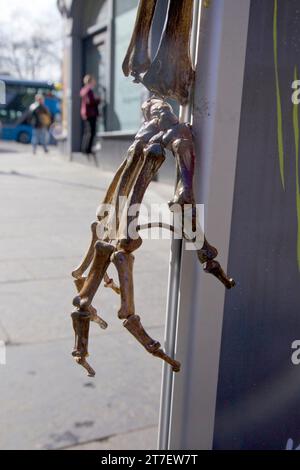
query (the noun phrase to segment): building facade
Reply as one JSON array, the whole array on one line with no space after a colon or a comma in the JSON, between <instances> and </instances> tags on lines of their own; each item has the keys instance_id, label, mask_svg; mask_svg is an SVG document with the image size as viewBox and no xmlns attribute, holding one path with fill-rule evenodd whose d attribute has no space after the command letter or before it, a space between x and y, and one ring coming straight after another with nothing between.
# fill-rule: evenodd
<instances>
[{"instance_id":1,"label":"building facade","mask_svg":"<svg viewBox=\"0 0 300 470\"><path fill-rule=\"evenodd\" d=\"M98 86L96 92L101 98L101 116L98 123L97 139L101 144L101 149L96 153L101 169L114 171L119 165L141 123L141 104L150 95L141 84L133 84L131 78L124 77L122 70L122 63L133 31L138 0L58 0L57 5L64 18L64 68L63 72L64 90L63 117L63 134L59 143L64 155L76 159L76 153L80 152L82 133L82 124L80 116L80 99L79 94L82 83L82 79L85 74L93 74L97 80ZM162 1L158 3L151 35L151 53L155 53L163 27L166 12L167 2ZM170 182L174 180L174 163L170 157L161 172L160 179Z\"/></svg>"}]
</instances>

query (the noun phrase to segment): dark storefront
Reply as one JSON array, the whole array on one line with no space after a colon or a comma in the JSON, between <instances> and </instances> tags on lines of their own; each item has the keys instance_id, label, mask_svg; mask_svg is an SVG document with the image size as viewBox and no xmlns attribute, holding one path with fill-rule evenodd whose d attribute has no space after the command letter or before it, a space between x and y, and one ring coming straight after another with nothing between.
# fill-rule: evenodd
<instances>
[{"instance_id":1,"label":"dark storefront","mask_svg":"<svg viewBox=\"0 0 300 470\"><path fill-rule=\"evenodd\" d=\"M67 156L76 159L76 153L80 152L82 125L80 118L80 105L79 92L83 75L90 73L96 77L98 84L97 94L102 98L101 117L98 123L98 141L101 145L98 155L99 165L104 170L116 170L141 123L141 104L148 96L147 90L141 85L133 84L131 79L124 77L121 66L128 46L134 25L138 0L58 0L58 6L65 19L64 93L65 97L64 108L64 136L60 143L63 153ZM151 41L154 52L163 26L162 19L167 2L161 2L157 7ZM160 179L172 182L174 175L174 162L169 158L160 174Z\"/></svg>"}]
</instances>

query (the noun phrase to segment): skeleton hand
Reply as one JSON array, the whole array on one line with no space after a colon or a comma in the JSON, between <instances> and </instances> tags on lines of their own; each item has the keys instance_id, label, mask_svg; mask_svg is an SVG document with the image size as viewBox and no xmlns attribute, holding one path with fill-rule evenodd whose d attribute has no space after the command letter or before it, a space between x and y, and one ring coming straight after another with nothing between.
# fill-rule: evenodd
<instances>
[{"instance_id":1,"label":"skeleton hand","mask_svg":"<svg viewBox=\"0 0 300 470\"><path fill-rule=\"evenodd\" d=\"M77 309L72 315L75 334L75 346L73 352L76 362L84 367L92 377L95 373L86 360L88 353L88 340L90 321L98 323L102 328L106 328L106 322L100 318L92 305L92 301L102 281L121 297L121 305L117 316L124 321L124 326L148 352L170 364L174 372L180 371L180 363L169 356L163 351L159 343L148 335L135 311L134 298L133 268L134 260L133 252L140 247L142 240L139 235L133 238L128 228L133 225L137 232L144 227L138 226L138 213L132 216L130 208L142 203L146 190L165 159L165 150L171 150L175 158L179 171L178 183L174 197L170 204L170 209L175 212L179 210L180 218L184 209L185 219L181 234L187 240L193 241L199 261L203 264L205 271L214 275L229 289L234 285L234 281L226 276L220 265L215 259L218 253L205 239L203 228L197 219L193 188L195 154L191 127L185 123L179 123L169 104L158 98L151 98L144 103L142 108L145 120L128 152L127 157L118 170L97 213L98 221L92 224L92 239L86 255L79 267L73 273L78 294L72 302ZM119 288L106 272L111 262L115 266L119 279ZM129 204L119 200L129 195ZM90 265L90 270L86 278L82 275ZM169 227L173 231L177 231L176 227ZM194 241L194 229L197 235Z\"/></svg>"}]
</instances>

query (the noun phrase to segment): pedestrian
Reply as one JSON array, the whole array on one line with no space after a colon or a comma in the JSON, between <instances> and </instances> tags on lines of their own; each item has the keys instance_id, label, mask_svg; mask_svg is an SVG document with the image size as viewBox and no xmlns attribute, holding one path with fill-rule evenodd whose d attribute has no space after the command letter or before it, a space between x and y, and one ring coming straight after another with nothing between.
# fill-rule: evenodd
<instances>
[{"instance_id":1,"label":"pedestrian","mask_svg":"<svg viewBox=\"0 0 300 470\"><path fill-rule=\"evenodd\" d=\"M100 98L96 97L93 91L96 85L96 79L91 75L86 75L83 80L83 86L80 92L81 102L81 117L84 123L84 131L82 143L82 152L89 157L91 155L94 159L94 160L97 165L96 155L93 149L93 145L97 127L97 121L99 114L99 110Z\"/></svg>"},{"instance_id":2,"label":"pedestrian","mask_svg":"<svg viewBox=\"0 0 300 470\"><path fill-rule=\"evenodd\" d=\"M38 93L35 97L35 102L29 107L30 120L32 127L32 141L33 153L35 154L39 143L43 148L46 154L48 152L48 148L47 146L49 138L49 134L48 130L51 124L52 119L50 111L44 103L44 97Z\"/></svg>"}]
</instances>

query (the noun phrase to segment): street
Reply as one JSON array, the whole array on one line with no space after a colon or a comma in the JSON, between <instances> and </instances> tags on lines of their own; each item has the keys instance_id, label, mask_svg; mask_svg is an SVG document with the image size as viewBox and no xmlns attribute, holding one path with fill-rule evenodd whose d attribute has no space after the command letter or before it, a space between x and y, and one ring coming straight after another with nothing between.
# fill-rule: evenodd
<instances>
[{"instance_id":1,"label":"street","mask_svg":"<svg viewBox=\"0 0 300 470\"><path fill-rule=\"evenodd\" d=\"M0 420L0 449L156 449L162 362L148 354L128 332L117 317L120 299L109 289L101 288L93 303L109 326L105 331L92 323L89 348L91 364L96 371L96 378L88 378L84 370L75 364L71 354L73 343L73 332L70 315L75 291L70 273L78 265L90 241L90 224L95 218L95 211L113 175L94 167L60 160L53 149L46 157L40 149L36 156L32 156L30 146L19 146L1 141L0 146L0 191L1 195L0 218L0 294L1 298L0 339L6 343L6 365L0 365L1 397ZM135 296L136 310L150 335L163 343L169 259L169 240L145 240L140 250L135 253ZM146 202L166 202L173 192L171 187L153 182L147 193ZM111 269L110 273L117 281L117 274Z\"/></svg>"}]
</instances>

